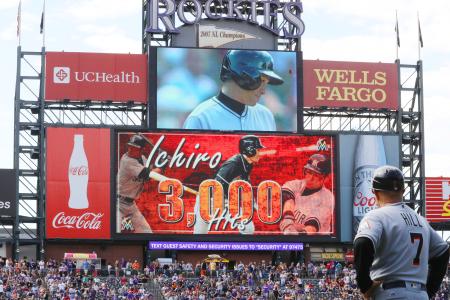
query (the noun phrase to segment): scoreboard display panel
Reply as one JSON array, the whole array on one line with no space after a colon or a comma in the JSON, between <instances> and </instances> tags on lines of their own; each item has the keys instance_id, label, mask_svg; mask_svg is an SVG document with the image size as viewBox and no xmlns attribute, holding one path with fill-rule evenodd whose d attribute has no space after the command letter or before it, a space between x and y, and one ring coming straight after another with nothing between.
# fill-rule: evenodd
<instances>
[{"instance_id":1,"label":"scoreboard display panel","mask_svg":"<svg viewBox=\"0 0 450 300\"><path fill-rule=\"evenodd\" d=\"M223 235L255 235L283 235L336 236L335 185L335 141L333 136L317 136L215 133L159 132L141 132L119 131L116 135L115 151L116 193L116 234L129 236L142 234L161 235Z\"/></svg>"}]
</instances>

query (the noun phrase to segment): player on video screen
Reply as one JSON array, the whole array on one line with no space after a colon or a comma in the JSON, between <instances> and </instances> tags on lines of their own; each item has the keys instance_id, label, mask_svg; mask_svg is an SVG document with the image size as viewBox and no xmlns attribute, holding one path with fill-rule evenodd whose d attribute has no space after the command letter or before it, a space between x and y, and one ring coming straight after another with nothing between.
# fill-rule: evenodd
<instances>
[{"instance_id":1,"label":"player on video screen","mask_svg":"<svg viewBox=\"0 0 450 300\"><path fill-rule=\"evenodd\" d=\"M283 217L280 223L280 229L285 234L294 234L305 233L309 234L320 233L320 234L327 233L329 234L333 232L334 197L330 190L324 186L325 180L330 173L331 169L331 164L330 160L326 155L320 154L313 154L309 159L303 170L304 174L304 178L286 182L282 187L283 207Z\"/></svg>"},{"instance_id":2,"label":"player on video screen","mask_svg":"<svg viewBox=\"0 0 450 300\"><path fill-rule=\"evenodd\" d=\"M258 102L266 90L267 85L279 85L283 84L283 79L273 71L273 58L268 52L264 51L234 50L230 50L224 57L220 73L220 78L223 83L219 94L199 104L189 115L184 123L183 128L188 129L238 130L261 131L276 131L276 127L274 117L272 113L269 109Z\"/></svg>"},{"instance_id":3,"label":"player on video screen","mask_svg":"<svg viewBox=\"0 0 450 300\"><path fill-rule=\"evenodd\" d=\"M260 160L260 149L264 148L259 138L253 135L242 136L239 142L239 153L226 160L221 166L215 175L215 179L223 185L224 195L228 195L228 188L231 182L237 180L242 180L250 182L250 174L253 167ZM194 234L205 234L212 229L209 224L200 217L200 202L199 197L197 197L194 211L196 215L196 221L194 227ZM254 234L254 225L252 221L241 222L241 226L238 227L240 234ZM225 198L224 210L228 212L229 207L227 198ZM227 218L232 224L231 216L228 213ZM224 229L221 226L220 229Z\"/></svg>"}]
</instances>

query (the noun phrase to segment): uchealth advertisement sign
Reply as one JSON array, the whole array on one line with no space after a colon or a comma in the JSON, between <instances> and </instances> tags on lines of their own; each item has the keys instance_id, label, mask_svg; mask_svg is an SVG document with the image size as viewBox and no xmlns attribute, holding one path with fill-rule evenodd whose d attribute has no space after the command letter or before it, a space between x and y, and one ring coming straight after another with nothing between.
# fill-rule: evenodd
<instances>
[{"instance_id":1,"label":"uchealth advertisement sign","mask_svg":"<svg viewBox=\"0 0 450 300\"><path fill-rule=\"evenodd\" d=\"M450 221L450 177L427 177L425 181L426 205L426 217L429 222L446 222Z\"/></svg>"},{"instance_id":2,"label":"uchealth advertisement sign","mask_svg":"<svg viewBox=\"0 0 450 300\"><path fill-rule=\"evenodd\" d=\"M304 107L312 107L316 108L322 106L338 108L341 107L358 108L381 109L398 110L399 104L398 93L399 89L397 64L388 63L341 62L335 61L304 60L303 65Z\"/></svg>"},{"instance_id":3,"label":"uchealth advertisement sign","mask_svg":"<svg viewBox=\"0 0 450 300\"><path fill-rule=\"evenodd\" d=\"M47 131L46 158L46 220L47 238L80 239L110 239L110 129L69 128L58 128L48 127Z\"/></svg>"},{"instance_id":4,"label":"uchealth advertisement sign","mask_svg":"<svg viewBox=\"0 0 450 300\"><path fill-rule=\"evenodd\" d=\"M130 101L147 103L147 59L145 55L137 54L82 53L74 52L46 52L46 61L45 100L61 101L66 99L71 100L79 100L110 101L125 102Z\"/></svg>"},{"instance_id":5,"label":"uchealth advertisement sign","mask_svg":"<svg viewBox=\"0 0 450 300\"><path fill-rule=\"evenodd\" d=\"M334 137L328 136L210 134L163 132L154 133L118 132L116 147L116 172L117 176L116 195L117 233L121 234L186 235L275 235L280 236L295 235L332 236L336 234L335 202Z\"/></svg>"}]
</instances>

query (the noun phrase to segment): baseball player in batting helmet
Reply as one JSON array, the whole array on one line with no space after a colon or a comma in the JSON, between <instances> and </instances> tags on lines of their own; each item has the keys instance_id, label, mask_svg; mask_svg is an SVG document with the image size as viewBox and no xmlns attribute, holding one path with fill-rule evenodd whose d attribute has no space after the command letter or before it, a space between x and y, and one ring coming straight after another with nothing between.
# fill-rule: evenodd
<instances>
[{"instance_id":1,"label":"baseball player in batting helmet","mask_svg":"<svg viewBox=\"0 0 450 300\"><path fill-rule=\"evenodd\" d=\"M183 127L187 129L243 130L255 131L276 131L275 121L272 112L266 107L258 103L259 99L265 92L267 85L279 85L283 83L283 79L274 71L274 64L273 59L269 52L263 51L239 50L229 50L226 54L223 60L220 72L220 78L223 83L219 94L203 102L192 111L185 121Z\"/></svg>"},{"instance_id":2,"label":"baseball player in batting helmet","mask_svg":"<svg viewBox=\"0 0 450 300\"><path fill-rule=\"evenodd\" d=\"M357 284L366 299L431 299L440 286L443 278L446 273L449 259L449 248L447 244L430 226L426 220L402 201L404 190L404 179L401 170L392 166L382 166L374 171L372 185L378 208L367 213L361 221L354 242L355 266L357 274Z\"/></svg>"},{"instance_id":3,"label":"baseball player in batting helmet","mask_svg":"<svg viewBox=\"0 0 450 300\"><path fill-rule=\"evenodd\" d=\"M332 192L324 186L325 180L330 173L331 169L331 162L328 156L321 154L312 154L309 158L303 169L304 179L298 179L286 182L282 187L283 209L283 216L280 225L281 231L285 234L294 234L305 233L309 234L316 233L322 233L331 234L333 230L334 196Z\"/></svg>"},{"instance_id":4,"label":"baseball player in batting helmet","mask_svg":"<svg viewBox=\"0 0 450 300\"><path fill-rule=\"evenodd\" d=\"M141 134L136 134L131 136L127 144L127 152L122 155L119 162L117 177L117 203L118 213L117 227L118 232L125 231L132 231L135 233L151 233L152 231L147 221L140 211L134 200L139 197L143 190L144 183L148 181L150 171L157 172L161 172L160 168L153 168L152 166L146 167L145 162L146 160L144 148L153 146L150 141L145 139Z\"/></svg>"},{"instance_id":5,"label":"baseball player in batting helmet","mask_svg":"<svg viewBox=\"0 0 450 300\"><path fill-rule=\"evenodd\" d=\"M222 184L225 197L228 197L228 188L231 182L237 180L242 180L250 182L250 174L254 165L259 161L260 157L259 151L264 147L259 138L254 135L245 135L240 138L238 145L239 153L226 160L220 167L215 175L215 179ZM195 234L208 232L208 224L202 220L199 214L199 202L198 198L194 210L196 213L196 222L194 228L194 232ZM239 229L241 234L251 234L254 230L254 225L251 221L241 225ZM228 199L224 199L225 202L224 207L228 207Z\"/></svg>"}]
</instances>

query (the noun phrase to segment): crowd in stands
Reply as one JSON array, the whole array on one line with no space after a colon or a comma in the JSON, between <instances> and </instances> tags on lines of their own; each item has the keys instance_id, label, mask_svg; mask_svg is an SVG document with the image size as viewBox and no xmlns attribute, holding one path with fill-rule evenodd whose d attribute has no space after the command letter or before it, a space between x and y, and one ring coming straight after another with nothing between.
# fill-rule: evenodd
<instances>
[{"instance_id":1,"label":"crowd in stands","mask_svg":"<svg viewBox=\"0 0 450 300\"><path fill-rule=\"evenodd\" d=\"M66 260L59 262L52 260L45 261L23 260L15 262L10 259L0 258L0 299L59 299L63 300L82 299L111 299L115 300L124 299L154 299L153 295L146 285L149 279L143 272L137 272L141 268L135 264L138 262L123 261L119 268L119 262L116 263L117 267L113 269L113 267L109 268L112 271L106 276L100 276L94 265L89 263L87 260L82 263L82 267L77 270L76 265L73 261Z\"/></svg>"},{"instance_id":2,"label":"crowd in stands","mask_svg":"<svg viewBox=\"0 0 450 300\"><path fill-rule=\"evenodd\" d=\"M77 266L74 262L67 260L58 262L54 260L43 261L23 260L14 263L11 259L0 258L0 299L115 299L133 299L204 300L208 299L227 300L261 300L282 299L286 300L313 299L363 299L356 285L356 274L351 265L339 262L286 264L280 263L275 265L255 262L245 265L241 261L231 268L224 263L179 263L161 265L156 261L142 268L137 261L127 261L123 259L106 265L106 270L102 274L86 261ZM449 278L446 276L440 290L435 296L435 300L449 299Z\"/></svg>"},{"instance_id":3,"label":"crowd in stands","mask_svg":"<svg viewBox=\"0 0 450 300\"><path fill-rule=\"evenodd\" d=\"M356 272L351 264L330 261L325 263L299 263L270 265L263 261L259 263L255 262L245 265L241 262L230 271L225 264L212 264L198 263L194 266L190 263L179 262L171 266L160 266L155 262L147 268L160 286L164 299L171 300L211 299L224 300L230 299L235 300L261 300L282 299L287 300L320 299L364 299L356 284ZM449 277L446 276L440 290L433 299L438 300L448 300L450 295L449 290Z\"/></svg>"},{"instance_id":4,"label":"crowd in stands","mask_svg":"<svg viewBox=\"0 0 450 300\"><path fill-rule=\"evenodd\" d=\"M275 265L266 264L264 261L259 264L255 262L246 265L242 263L236 264L233 270L227 270L225 263L211 268L210 264L197 264L194 268L190 263L185 264L182 262L173 266L162 268L156 264L150 267L155 275L165 299L176 300L201 299L250 299L254 300L265 299L362 299L362 295L360 294L356 285L356 275L351 266L340 263L329 262L325 264L288 264L282 263Z\"/></svg>"}]
</instances>

